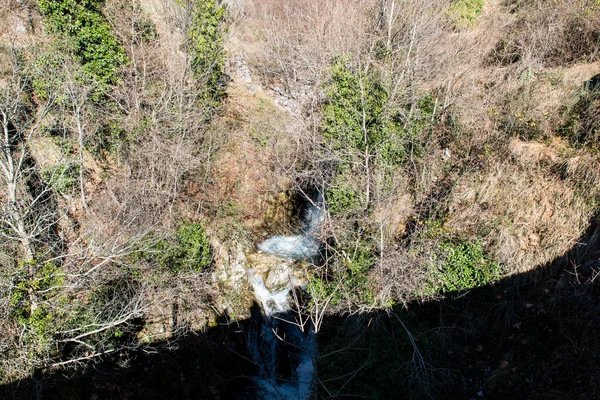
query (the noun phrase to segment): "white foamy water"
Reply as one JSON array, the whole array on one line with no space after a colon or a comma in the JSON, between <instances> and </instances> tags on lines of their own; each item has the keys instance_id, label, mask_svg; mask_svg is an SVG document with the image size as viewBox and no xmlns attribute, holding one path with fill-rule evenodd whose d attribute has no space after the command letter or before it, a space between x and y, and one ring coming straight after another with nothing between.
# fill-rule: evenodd
<instances>
[{"instance_id":1,"label":"white foamy water","mask_svg":"<svg viewBox=\"0 0 600 400\"><path fill-rule=\"evenodd\" d=\"M302 235L292 236L287 236L277 235L267 239L258 245L258 249L266 253L275 254L283 257L302 260L308 260L318 254L320 247L319 242L314 238Z\"/></svg>"},{"instance_id":2,"label":"white foamy water","mask_svg":"<svg viewBox=\"0 0 600 400\"><path fill-rule=\"evenodd\" d=\"M278 235L273 236L267 239L258 245L258 249L266 253L274 254L279 256L298 260L311 261L320 254L320 243L313 235L317 232L323 220L324 216L322 208L323 204L322 194L318 194L317 199L311 203L309 207L305 210L301 219L302 227L302 234L290 236Z\"/></svg>"},{"instance_id":3,"label":"white foamy water","mask_svg":"<svg viewBox=\"0 0 600 400\"><path fill-rule=\"evenodd\" d=\"M256 274L254 270L252 269L248 271L248 278L253 287L255 296L260 302L265 315L270 316L276 313L284 313L290 310L288 298L291 290L294 288L291 282L283 289L273 293L266 288L263 278Z\"/></svg>"}]
</instances>

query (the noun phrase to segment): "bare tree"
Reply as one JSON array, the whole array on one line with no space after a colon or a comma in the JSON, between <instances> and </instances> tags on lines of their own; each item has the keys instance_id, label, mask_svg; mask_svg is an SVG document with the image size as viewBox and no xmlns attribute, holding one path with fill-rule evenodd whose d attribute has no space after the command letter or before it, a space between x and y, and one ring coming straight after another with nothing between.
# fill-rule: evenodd
<instances>
[{"instance_id":1,"label":"bare tree","mask_svg":"<svg viewBox=\"0 0 600 400\"><path fill-rule=\"evenodd\" d=\"M56 194L57 184L66 172L60 168L50 168L50 174L44 174L32 150L44 127L54 120L72 116L76 126L79 146L79 162L83 165L83 140L90 87L79 85L66 64L65 85L48 86L43 96L32 97L35 63L23 61L29 55L12 48L11 73L0 85L0 122L2 135L0 139L0 234L8 243L16 244L12 271L4 268L0 288L0 303L3 307L2 324L5 328L0 336L0 350L5 349L11 354L1 364L12 364L10 377L20 376L37 367L70 365L111 353L126 347L136 347L137 338L125 341L116 346L110 339L115 337L113 331L130 326L131 320L141 317L146 309L145 288L121 270L125 260L143 249L137 236L126 234L124 229L109 233L80 229L67 232L68 224L60 227L59 218L70 219L62 214ZM75 347L67 358L60 359L50 348L50 344ZM105 299L95 306L80 300L94 298L104 292ZM54 324L65 323L70 328L60 331ZM65 99L68 107L59 107L58 98ZM80 184L84 203L83 177L80 173ZM64 298L72 298L71 304L63 304ZM55 336L60 339L54 343L51 336ZM109 293L119 286L119 292Z\"/></svg>"},{"instance_id":2,"label":"bare tree","mask_svg":"<svg viewBox=\"0 0 600 400\"><path fill-rule=\"evenodd\" d=\"M86 85L78 83L73 73L68 64L65 64L66 76L66 89L73 118L75 120L78 142L79 179L79 186L81 201L84 208L87 209L86 195L84 181L85 177L84 154L86 131L86 127L90 118L87 110L91 95L94 91L94 86L90 84Z\"/></svg>"},{"instance_id":3,"label":"bare tree","mask_svg":"<svg viewBox=\"0 0 600 400\"><path fill-rule=\"evenodd\" d=\"M7 239L15 239L20 242L25 260L32 260L35 254L34 243L41 233L48 230L48 222L52 219L51 215L36 213L41 209L46 211L43 203L47 198L50 191L49 187L42 185L34 192L28 190L27 186L35 172L35 166L30 165L29 141L39 130L44 119L48 114L54 102L51 98L44 102L38 110L34 110L27 101L31 76L21 69L17 54L13 54L12 66L13 70L8 82L3 85L0 97L0 115L2 127L2 156L0 160L0 168L2 172L2 186L4 190L5 199L2 203L2 222L10 228L9 232L1 231Z\"/></svg>"}]
</instances>

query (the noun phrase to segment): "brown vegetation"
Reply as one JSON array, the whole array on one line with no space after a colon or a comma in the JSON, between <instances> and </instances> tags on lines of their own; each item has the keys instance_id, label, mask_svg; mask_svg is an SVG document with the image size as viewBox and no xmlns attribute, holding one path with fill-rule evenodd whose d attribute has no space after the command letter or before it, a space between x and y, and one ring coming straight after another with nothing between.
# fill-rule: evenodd
<instances>
[{"instance_id":1,"label":"brown vegetation","mask_svg":"<svg viewBox=\"0 0 600 400\"><path fill-rule=\"evenodd\" d=\"M257 240L271 234L295 232L298 207L314 189L323 192L327 205L342 204L337 211L331 206L317 235L325 246L324 262L311 270L312 298L302 306L320 328L326 317L386 310L448 295L436 286L452 251L481 249L481 257L467 266L478 271L488 265L497 266L503 277L528 272L557 259L576 246L597 215L600 192L600 121L598 92L582 87L597 71L600 52L600 6L593 0L523 1L487 1L468 25L457 27L455 2L443 0L248 0L229 14L225 47L229 53L226 95L216 104L207 102L209 77L192 73L193 59L188 38L196 2L161 0L140 3L109 0L100 12L129 58L119 69L119 82L99 96L97 82L82 80L81 64L61 39L39 29L37 11L26 2L6 1L0 17L24 23L27 32L0 31L0 123L2 130L0 161L0 294L0 355L0 381L24 376L37 368L79 365L113 353L206 328L221 313L235 319L247 314L251 299L245 286L243 263ZM185 224L201 224L212 248L211 270L175 269L179 236ZM345 114L324 115L336 91L359 100L342 104ZM41 75L47 92L36 92ZM339 131L324 126L332 119ZM58 54L57 62L42 63ZM359 135L347 134L356 126Z\"/></svg>"}]
</instances>

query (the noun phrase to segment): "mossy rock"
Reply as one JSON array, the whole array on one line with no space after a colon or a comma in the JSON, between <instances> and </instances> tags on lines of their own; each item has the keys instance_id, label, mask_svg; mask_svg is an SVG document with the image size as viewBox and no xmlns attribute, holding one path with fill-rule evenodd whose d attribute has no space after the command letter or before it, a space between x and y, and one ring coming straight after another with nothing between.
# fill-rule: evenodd
<instances>
[{"instance_id":1,"label":"mossy rock","mask_svg":"<svg viewBox=\"0 0 600 400\"><path fill-rule=\"evenodd\" d=\"M271 193L263 194L260 199L262 213L258 225L259 234L292 234L291 227L295 222L295 215L298 203L294 195L291 191L283 191L275 194Z\"/></svg>"}]
</instances>

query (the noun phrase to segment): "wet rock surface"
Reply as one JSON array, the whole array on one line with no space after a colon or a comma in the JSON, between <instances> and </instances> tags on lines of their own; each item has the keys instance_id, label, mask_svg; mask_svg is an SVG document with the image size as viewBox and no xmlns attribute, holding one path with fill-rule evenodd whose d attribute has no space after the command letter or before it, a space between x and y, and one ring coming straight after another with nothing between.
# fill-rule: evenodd
<instances>
[{"instance_id":1,"label":"wet rock surface","mask_svg":"<svg viewBox=\"0 0 600 400\"><path fill-rule=\"evenodd\" d=\"M282 258L276 255L264 253L255 253L247 255L248 268L254 270L256 274L260 276L264 281L266 288L271 291L281 290L288 286L290 283L294 286L303 286L308 283L307 264L289 259Z\"/></svg>"}]
</instances>

